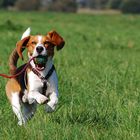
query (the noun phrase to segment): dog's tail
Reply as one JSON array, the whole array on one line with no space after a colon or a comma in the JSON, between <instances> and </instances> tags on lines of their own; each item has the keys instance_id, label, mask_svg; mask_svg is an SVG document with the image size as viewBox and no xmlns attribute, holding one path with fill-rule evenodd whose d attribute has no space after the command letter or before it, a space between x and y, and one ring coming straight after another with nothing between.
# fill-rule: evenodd
<instances>
[{"instance_id":1,"label":"dog's tail","mask_svg":"<svg viewBox=\"0 0 140 140\"><path fill-rule=\"evenodd\" d=\"M16 47L12 52L9 58L9 62L10 74L14 75L16 71L17 67L17 64L19 56L17 52ZM21 40L26 37L30 35L31 30L30 27L23 33L23 34L21 38ZM23 50L22 49L22 51L23 51Z\"/></svg>"},{"instance_id":2,"label":"dog's tail","mask_svg":"<svg viewBox=\"0 0 140 140\"><path fill-rule=\"evenodd\" d=\"M14 75L16 71L17 67L17 63L19 56L16 50L16 47L12 52L9 58L9 62L10 74Z\"/></svg>"}]
</instances>

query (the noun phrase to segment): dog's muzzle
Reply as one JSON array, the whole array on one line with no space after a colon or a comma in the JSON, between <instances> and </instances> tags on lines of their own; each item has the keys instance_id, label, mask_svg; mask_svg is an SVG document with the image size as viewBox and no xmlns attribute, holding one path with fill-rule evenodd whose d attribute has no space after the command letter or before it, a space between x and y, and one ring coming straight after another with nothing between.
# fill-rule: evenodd
<instances>
[{"instance_id":1,"label":"dog's muzzle","mask_svg":"<svg viewBox=\"0 0 140 140\"><path fill-rule=\"evenodd\" d=\"M47 56L39 55L38 56L34 58L34 63L37 70L41 71L45 69L46 62L48 61L48 56L46 55Z\"/></svg>"}]
</instances>

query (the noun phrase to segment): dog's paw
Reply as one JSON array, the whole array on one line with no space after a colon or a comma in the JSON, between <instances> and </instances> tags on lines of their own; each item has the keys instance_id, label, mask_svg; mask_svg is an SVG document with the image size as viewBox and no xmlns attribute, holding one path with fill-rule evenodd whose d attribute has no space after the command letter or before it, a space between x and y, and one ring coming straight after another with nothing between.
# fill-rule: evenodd
<instances>
[{"instance_id":1,"label":"dog's paw","mask_svg":"<svg viewBox=\"0 0 140 140\"><path fill-rule=\"evenodd\" d=\"M29 104L33 104L35 101L35 99L33 98L29 98L28 96L28 102Z\"/></svg>"},{"instance_id":2,"label":"dog's paw","mask_svg":"<svg viewBox=\"0 0 140 140\"><path fill-rule=\"evenodd\" d=\"M28 96L27 95L23 95L22 99L23 103L29 102L28 101Z\"/></svg>"},{"instance_id":3,"label":"dog's paw","mask_svg":"<svg viewBox=\"0 0 140 140\"><path fill-rule=\"evenodd\" d=\"M46 102L47 100L48 102L48 98L46 96L39 94L37 98L36 97L36 101L40 104L42 104Z\"/></svg>"},{"instance_id":4,"label":"dog's paw","mask_svg":"<svg viewBox=\"0 0 140 140\"><path fill-rule=\"evenodd\" d=\"M18 125L21 126L23 125L22 121L18 121Z\"/></svg>"},{"instance_id":5,"label":"dog's paw","mask_svg":"<svg viewBox=\"0 0 140 140\"><path fill-rule=\"evenodd\" d=\"M24 120L19 120L18 123L19 126L25 125L26 122L24 118L22 119Z\"/></svg>"},{"instance_id":6,"label":"dog's paw","mask_svg":"<svg viewBox=\"0 0 140 140\"><path fill-rule=\"evenodd\" d=\"M47 113L51 113L55 111L55 109L51 107L47 104L46 107L46 111Z\"/></svg>"},{"instance_id":7,"label":"dog's paw","mask_svg":"<svg viewBox=\"0 0 140 140\"><path fill-rule=\"evenodd\" d=\"M34 113L32 112L26 115L25 116L25 120L27 121L31 119L34 115Z\"/></svg>"}]
</instances>

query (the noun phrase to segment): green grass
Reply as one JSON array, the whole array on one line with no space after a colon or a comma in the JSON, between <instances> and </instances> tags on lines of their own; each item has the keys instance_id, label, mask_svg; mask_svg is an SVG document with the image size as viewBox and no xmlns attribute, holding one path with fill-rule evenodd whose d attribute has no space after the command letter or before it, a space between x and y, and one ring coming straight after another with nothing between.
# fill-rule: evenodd
<instances>
[{"instance_id":1,"label":"green grass","mask_svg":"<svg viewBox=\"0 0 140 140\"><path fill-rule=\"evenodd\" d=\"M24 126L20 127L17 124L17 118L14 116L5 94L5 87L6 79L0 78L0 140L15 140L19 139L26 140L80 140L140 140L140 30L140 16L124 15L83 15L48 13L38 13L34 12L30 13L12 12L8 12L0 11L0 73L8 73L8 65L7 63L9 55L15 46L16 42L20 39L22 33L27 27L31 27L33 34L39 33L44 34L53 29L59 32L64 38L66 42L64 49L59 52L55 52L54 62L57 70L59 81L59 93L60 93L57 111L51 114L45 113L44 106L39 106L39 107L33 119Z\"/></svg>"}]
</instances>

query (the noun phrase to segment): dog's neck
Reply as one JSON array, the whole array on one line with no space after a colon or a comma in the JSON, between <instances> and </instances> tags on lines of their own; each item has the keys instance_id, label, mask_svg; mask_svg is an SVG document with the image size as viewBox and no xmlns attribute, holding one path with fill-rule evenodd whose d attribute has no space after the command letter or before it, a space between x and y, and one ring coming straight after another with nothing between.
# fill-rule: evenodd
<instances>
[{"instance_id":1,"label":"dog's neck","mask_svg":"<svg viewBox=\"0 0 140 140\"><path fill-rule=\"evenodd\" d=\"M50 58L49 56L45 66L45 69L41 71L38 71L41 75L45 77L51 68L53 64L53 61L51 55ZM35 65L33 61L30 62L32 63L30 63L33 69L34 67L36 69Z\"/></svg>"}]
</instances>

